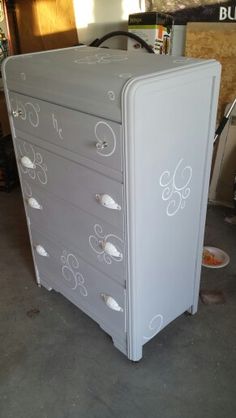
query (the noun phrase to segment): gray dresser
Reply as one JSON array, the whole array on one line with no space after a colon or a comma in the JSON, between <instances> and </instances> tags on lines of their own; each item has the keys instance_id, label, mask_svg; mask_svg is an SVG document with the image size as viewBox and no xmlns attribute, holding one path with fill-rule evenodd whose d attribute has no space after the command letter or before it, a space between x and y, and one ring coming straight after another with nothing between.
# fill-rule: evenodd
<instances>
[{"instance_id":1,"label":"gray dresser","mask_svg":"<svg viewBox=\"0 0 236 418\"><path fill-rule=\"evenodd\" d=\"M136 361L142 359L142 346L185 310L193 313L197 311L205 217L220 75L220 65L213 60L209 61L84 47L65 49L11 57L3 64L3 77L29 232L38 284L61 293L98 323L112 338L114 345L130 359Z\"/></svg>"}]
</instances>

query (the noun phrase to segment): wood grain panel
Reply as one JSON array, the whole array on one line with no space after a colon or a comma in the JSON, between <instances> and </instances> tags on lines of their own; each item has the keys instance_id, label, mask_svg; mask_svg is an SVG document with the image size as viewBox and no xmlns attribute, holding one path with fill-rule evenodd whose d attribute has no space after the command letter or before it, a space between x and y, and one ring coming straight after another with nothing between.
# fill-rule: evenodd
<instances>
[{"instance_id":1,"label":"wood grain panel","mask_svg":"<svg viewBox=\"0 0 236 418\"><path fill-rule=\"evenodd\" d=\"M19 34L20 49L22 53L44 50L73 46L78 44L78 39L75 21L73 4L73 0L15 0L16 17Z\"/></svg>"},{"instance_id":2,"label":"wood grain panel","mask_svg":"<svg viewBox=\"0 0 236 418\"><path fill-rule=\"evenodd\" d=\"M186 44L186 56L200 58L212 58L218 60L222 66L222 73L220 95L219 102L218 117L222 117L226 106L228 103L232 102L236 94L236 23L190 23L187 25Z\"/></svg>"}]
</instances>

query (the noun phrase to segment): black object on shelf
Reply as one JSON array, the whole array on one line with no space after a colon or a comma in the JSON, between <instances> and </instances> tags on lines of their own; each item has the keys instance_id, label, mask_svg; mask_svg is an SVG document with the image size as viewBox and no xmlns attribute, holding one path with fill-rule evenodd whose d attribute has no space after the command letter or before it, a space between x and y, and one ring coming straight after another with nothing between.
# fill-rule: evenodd
<instances>
[{"instance_id":1,"label":"black object on shelf","mask_svg":"<svg viewBox=\"0 0 236 418\"><path fill-rule=\"evenodd\" d=\"M18 175L14 150L11 135L9 135L2 137L0 135L0 191L10 192L12 188L19 184L19 180Z\"/></svg>"}]
</instances>

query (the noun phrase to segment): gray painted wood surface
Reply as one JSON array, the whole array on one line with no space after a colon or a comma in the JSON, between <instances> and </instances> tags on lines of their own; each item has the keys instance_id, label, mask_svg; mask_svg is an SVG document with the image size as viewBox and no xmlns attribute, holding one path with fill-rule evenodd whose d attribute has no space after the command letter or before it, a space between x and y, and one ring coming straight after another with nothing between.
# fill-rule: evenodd
<instances>
[{"instance_id":1,"label":"gray painted wood surface","mask_svg":"<svg viewBox=\"0 0 236 418\"><path fill-rule=\"evenodd\" d=\"M89 262L99 270L110 275L123 283L125 279L125 248L122 230L118 230L113 226L88 213L68 204L62 200L58 200L55 196L51 195L34 187L34 195L37 201L42 203L42 210L33 209L27 204L27 214L29 215L32 226L36 228L47 235L57 236L61 242L65 241L69 243L73 248L77 250L82 257ZM113 257L106 253L102 247L103 242L112 243L121 255L117 257ZM25 191L24 196L26 197Z\"/></svg>"},{"instance_id":2,"label":"gray painted wood surface","mask_svg":"<svg viewBox=\"0 0 236 418\"><path fill-rule=\"evenodd\" d=\"M38 271L40 276L46 277L49 283L58 291L76 302L79 307L88 314L92 315L103 326L113 330L113 334L124 338L125 330L125 305L126 301L124 288L111 279L94 268L83 260L78 253L65 242L64 245L54 236L53 240L48 239L46 234L36 231L31 227L31 234ZM116 312L108 308L104 300L104 295L109 295L111 294L116 295L116 301L122 310ZM37 253L36 248L39 243L47 251L47 256L42 256Z\"/></svg>"},{"instance_id":3,"label":"gray painted wood surface","mask_svg":"<svg viewBox=\"0 0 236 418\"><path fill-rule=\"evenodd\" d=\"M29 142L18 139L16 140L17 158L19 164L21 175L24 182L24 187L25 199L33 197L35 185L41 189L53 194L63 199L67 202L77 206L83 210L102 219L110 223L123 231L124 225L124 217L123 186L122 184L109 178L95 171L61 157ZM96 198L97 194L102 195L106 193L120 206L120 210L111 210L103 206ZM33 162L36 161L36 155L42 159L42 163L37 163L34 170L27 169L23 167L20 161L23 156L30 158Z\"/></svg>"},{"instance_id":4,"label":"gray painted wood surface","mask_svg":"<svg viewBox=\"0 0 236 418\"><path fill-rule=\"evenodd\" d=\"M16 119L15 125L16 135L21 136L25 132L66 149L70 150L83 156L109 166L117 170L122 171L122 150L121 125L116 123L79 112L58 106L33 98L11 93L10 96L11 107L12 111L19 115ZM100 149L98 145L105 143L106 147Z\"/></svg>"}]
</instances>

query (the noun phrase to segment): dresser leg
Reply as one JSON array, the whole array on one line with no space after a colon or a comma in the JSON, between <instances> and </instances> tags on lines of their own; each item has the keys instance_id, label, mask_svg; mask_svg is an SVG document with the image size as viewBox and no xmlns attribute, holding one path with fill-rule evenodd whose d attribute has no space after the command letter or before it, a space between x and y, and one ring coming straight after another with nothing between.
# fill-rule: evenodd
<instances>
[{"instance_id":1,"label":"dresser leg","mask_svg":"<svg viewBox=\"0 0 236 418\"><path fill-rule=\"evenodd\" d=\"M133 364L138 363L142 358L143 345L139 345L135 347L134 346L132 350L129 350L128 355L129 361L130 359Z\"/></svg>"},{"instance_id":2,"label":"dresser leg","mask_svg":"<svg viewBox=\"0 0 236 418\"><path fill-rule=\"evenodd\" d=\"M45 288L50 292L52 289L52 287L46 286L44 285Z\"/></svg>"},{"instance_id":3,"label":"dresser leg","mask_svg":"<svg viewBox=\"0 0 236 418\"><path fill-rule=\"evenodd\" d=\"M120 351L127 356L127 351L126 346L123 345L120 341L113 337L112 336L113 345Z\"/></svg>"},{"instance_id":4,"label":"dresser leg","mask_svg":"<svg viewBox=\"0 0 236 418\"><path fill-rule=\"evenodd\" d=\"M53 288L43 279L44 280L39 280L41 281L37 283L38 287L40 287L41 289L42 286L48 290L49 291L51 291Z\"/></svg>"},{"instance_id":5,"label":"dresser leg","mask_svg":"<svg viewBox=\"0 0 236 418\"><path fill-rule=\"evenodd\" d=\"M193 315L196 314L198 307L197 303L195 306L195 304L193 305L186 311L189 315Z\"/></svg>"}]
</instances>

